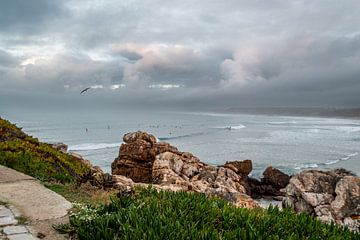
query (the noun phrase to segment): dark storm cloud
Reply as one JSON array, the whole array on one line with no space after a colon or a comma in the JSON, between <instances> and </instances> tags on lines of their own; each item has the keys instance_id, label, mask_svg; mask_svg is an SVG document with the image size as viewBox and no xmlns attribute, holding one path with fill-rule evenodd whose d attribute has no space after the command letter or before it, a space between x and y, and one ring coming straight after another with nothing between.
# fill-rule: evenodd
<instances>
[{"instance_id":1,"label":"dark storm cloud","mask_svg":"<svg viewBox=\"0 0 360 240\"><path fill-rule=\"evenodd\" d=\"M15 66L19 63L18 59L17 59L13 56L7 52L3 50L0 49L0 66L7 67Z\"/></svg>"},{"instance_id":2,"label":"dark storm cloud","mask_svg":"<svg viewBox=\"0 0 360 240\"><path fill-rule=\"evenodd\" d=\"M283 105L337 105L352 106L360 104L360 100L357 96L360 91L360 34L358 26L360 2L356 0L334 1L281 1L277 0L261 1L230 0L226 1L163 1L159 0L143 1L58 1L33 0L29 1L0 1L0 87L15 90L26 87L30 90L39 88L43 91L76 92L83 86L96 86L93 92L106 93L108 99L130 103L143 102L186 106L191 103L200 107Z\"/></svg>"},{"instance_id":3,"label":"dark storm cloud","mask_svg":"<svg viewBox=\"0 0 360 240\"><path fill-rule=\"evenodd\" d=\"M9 32L24 32L27 34L32 34L41 30L47 22L47 21L52 20L62 15L66 12L61 0L34 0L30 1L16 0L2 0L0 3L0 31Z\"/></svg>"}]
</instances>

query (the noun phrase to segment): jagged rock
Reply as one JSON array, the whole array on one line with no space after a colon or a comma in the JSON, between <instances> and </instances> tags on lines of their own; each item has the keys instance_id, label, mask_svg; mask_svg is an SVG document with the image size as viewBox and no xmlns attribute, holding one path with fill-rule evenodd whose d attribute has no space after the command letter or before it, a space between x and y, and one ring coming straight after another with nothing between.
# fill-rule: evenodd
<instances>
[{"instance_id":1,"label":"jagged rock","mask_svg":"<svg viewBox=\"0 0 360 240\"><path fill-rule=\"evenodd\" d=\"M63 143L59 142L57 143L53 143L49 144L51 147L64 153L67 153L68 147L69 146Z\"/></svg>"},{"instance_id":2,"label":"jagged rock","mask_svg":"<svg viewBox=\"0 0 360 240\"><path fill-rule=\"evenodd\" d=\"M260 198L264 196L270 196L274 197L278 196L282 196L285 194L278 189L277 189L273 186L269 184L265 184L265 183L254 178L248 178L247 180L249 192L249 196L250 195L255 198Z\"/></svg>"},{"instance_id":3,"label":"jagged rock","mask_svg":"<svg viewBox=\"0 0 360 240\"><path fill-rule=\"evenodd\" d=\"M335 199L331 203L331 207L336 215L335 217L338 219L351 216L352 215L360 215L360 178L353 176L346 176L337 182L335 190L336 195Z\"/></svg>"},{"instance_id":4,"label":"jagged rock","mask_svg":"<svg viewBox=\"0 0 360 240\"><path fill-rule=\"evenodd\" d=\"M228 168L235 172L235 173L245 175L247 176L252 170L252 161L250 160L246 160L242 161L238 161L226 162L227 163L223 166L226 168Z\"/></svg>"},{"instance_id":5,"label":"jagged rock","mask_svg":"<svg viewBox=\"0 0 360 240\"><path fill-rule=\"evenodd\" d=\"M157 189L176 191L188 191L204 193L210 196L218 196L226 199L239 206L258 207L255 201L246 195L247 191L246 186L247 175L252 169L252 164L250 160L232 162L223 167L216 167L208 165L202 162L196 157L190 153L178 151L176 148L165 142L157 142L155 137L144 132L127 133L123 139L125 143L121 145L118 158L116 158L112 165L112 174L119 175L132 179L133 183L118 177L113 177L116 186L125 186L123 185L135 186L139 184L152 184Z\"/></svg>"},{"instance_id":6,"label":"jagged rock","mask_svg":"<svg viewBox=\"0 0 360 240\"><path fill-rule=\"evenodd\" d=\"M248 181L248 187L250 190L250 195L253 197L258 198L266 196L270 196L274 197L283 196L285 195L285 192L281 190L288 185L290 177L286 174L277 169L270 166L263 172L263 177L260 181L256 179L252 178L248 178L247 183Z\"/></svg>"},{"instance_id":7,"label":"jagged rock","mask_svg":"<svg viewBox=\"0 0 360 240\"><path fill-rule=\"evenodd\" d=\"M263 176L262 181L264 184L268 184L279 190L286 187L288 185L290 178L290 176L277 169L272 167L273 166L270 166L266 168L267 169L263 172Z\"/></svg>"},{"instance_id":8,"label":"jagged rock","mask_svg":"<svg viewBox=\"0 0 360 240\"><path fill-rule=\"evenodd\" d=\"M283 202L283 205L292 207L296 212L306 212L314 215L323 221L328 222L334 221L335 222L350 226L359 226L359 219L352 217L360 215L360 179L348 171L340 169L331 171L309 170L304 171L292 177L286 189L286 196Z\"/></svg>"},{"instance_id":9,"label":"jagged rock","mask_svg":"<svg viewBox=\"0 0 360 240\"><path fill-rule=\"evenodd\" d=\"M125 143L120 146L119 155L112 164L112 174L117 175L123 175L130 178L135 182L150 183L152 182L152 171L153 163L155 160L156 155L168 151L173 152L177 152L176 148L171 146L170 144L161 142L157 143L156 139L153 135L138 131L138 132L131 133L125 134L123 139Z\"/></svg>"},{"instance_id":10,"label":"jagged rock","mask_svg":"<svg viewBox=\"0 0 360 240\"><path fill-rule=\"evenodd\" d=\"M156 138L152 135L145 132L137 131L138 132L133 132L125 134L123 137L123 141L126 143L132 143L139 140L142 140L151 144L155 144L156 142Z\"/></svg>"}]
</instances>

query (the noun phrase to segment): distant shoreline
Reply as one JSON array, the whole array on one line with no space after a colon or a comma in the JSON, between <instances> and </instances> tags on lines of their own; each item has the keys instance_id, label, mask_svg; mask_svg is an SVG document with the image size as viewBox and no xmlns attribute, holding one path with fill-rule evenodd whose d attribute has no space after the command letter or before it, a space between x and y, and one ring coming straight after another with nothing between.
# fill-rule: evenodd
<instances>
[{"instance_id":1,"label":"distant shoreline","mask_svg":"<svg viewBox=\"0 0 360 240\"><path fill-rule=\"evenodd\" d=\"M330 118L334 118L353 119L360 120L360 108L308 108L296 107L292 108L288 107L280 107L258 108L249 108L231 107L222 111L223 113L240 114L261 115L278 116L301 117L311 117Z\"/></svg>"}]
</instances>

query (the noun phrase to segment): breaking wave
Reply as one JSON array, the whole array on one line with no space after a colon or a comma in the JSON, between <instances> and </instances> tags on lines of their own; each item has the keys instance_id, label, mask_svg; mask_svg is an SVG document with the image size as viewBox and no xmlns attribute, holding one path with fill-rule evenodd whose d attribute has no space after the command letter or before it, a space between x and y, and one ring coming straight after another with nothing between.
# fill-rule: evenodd
<instances>
[{"instance_id":1,"label":"breaking wave","mask_svg":"<svg viewBox=\"0 0 360 240\"><path fill-rule=\"evenodd\" d=\"M187 138L191 137L200 136L208 134L208 132L200 132L196 133L192 133L183 135L173 136L163 137L159 137L158 140L163 141L176 139Z\"/></svg>"},{"instance_id":2,"label":"breaking wave","mask_svg":"<svg viewBox=\"0 0 360 240\"><path fill-rule=\"evenodd\" d=\"M298 122L294 121L274 121L272 122L268 122L269 125L282 125L295 124Z\"/></svg>"},{"instance_id":3,"label":"breaking wave","mask_svg":"<svg viewBox=\"0 0 360 240\"><path fill-rule=\"evenodd\" d=\"M341 161L346 161L350 159L350 158L358 155L358 152L354 152L346 155L345 156L335 160L331 160L324 163L309 163L303 164L294 168L295 169L300 170L300 169L317 168L321 166L323 166L332 165L337 163Z\"/></svg>"},{"instance_id":4,"label":"breaking wave","mask_svg":"<svg viewBox=\"0 0 360 240\"><path fill-rule=\"evenodd\" d=\"M246 128L246 126L241 124L233 126L228 126L214 127L212 127L216 129L220 129L235 130L239 130L245 128Z\"/></svg>"},{"instance_id":5,"label":"breaking wave","mask_svg":"<svg viewBox=\"0 0 360 240\"><path fill-rule=\"evenodd\" d=\"M69 146L68 150L71 151L79 151L96 150L101 149L112 148L119 147L121 143L83 143L85 144L81 144L70 146Z\"/></svg>"}]
</instances>

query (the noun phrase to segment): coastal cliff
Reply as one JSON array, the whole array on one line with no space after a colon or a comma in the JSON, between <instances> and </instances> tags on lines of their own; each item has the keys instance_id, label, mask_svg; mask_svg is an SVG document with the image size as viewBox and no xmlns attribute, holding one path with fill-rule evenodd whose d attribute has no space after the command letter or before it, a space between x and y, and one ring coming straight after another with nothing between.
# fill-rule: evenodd
<instances>
[{"instance_id":1,"label":"coastal cliff","mask_svg":"<svg viewBox=\"0 0 360 240\"><path fill-rule=\"evenodd\" d=\"M85 190L89 196L100 194L94 188L113 195L111 202L97 207L92 205L78 208L76 213L70 215L70 223L56 228L71 235L76 234L79 239L95 239L97 235L104 239L112 239L119 234L125 238L138 237L153 231L154 239L162 239L163 233L167 232L175 238L190 236L194 239L200 239L205 236L216 239L224 238L231 239L245 238L257 240L259 236L274 238L281 236L296 239L318 237L325 239L340 236L344 239L358 239L359 221L359 178L344 169L325 172L320 170L304 171L292 177L270 166L266 168L261 179L251 178L252 160L239 160L228 162L220 166L212 166L203 162L191 153L183 152L166 142L158 142L155 136L141 131L125 134L123 138L124 143L119 147L119 154L112 164L112 175L104 172L76 153L68 153L66 144L47 144L27 135L19 128L4 119L0 119L0 164L7 166L36 177L44 183L55 182L59 184L54 190L65 189L67 183L75 183L71 189L73 195ZM277 208L261 209L255 199L263 196L284 200L284 206L289 207L281 211ZM312 217L316 217L331 224L325 225ZM80 201L72 196L71 201ZM340 224L348 227L351 231L340 226ZM330 222L339 223L334 227Z\"/></svg>"}]
</instances>

